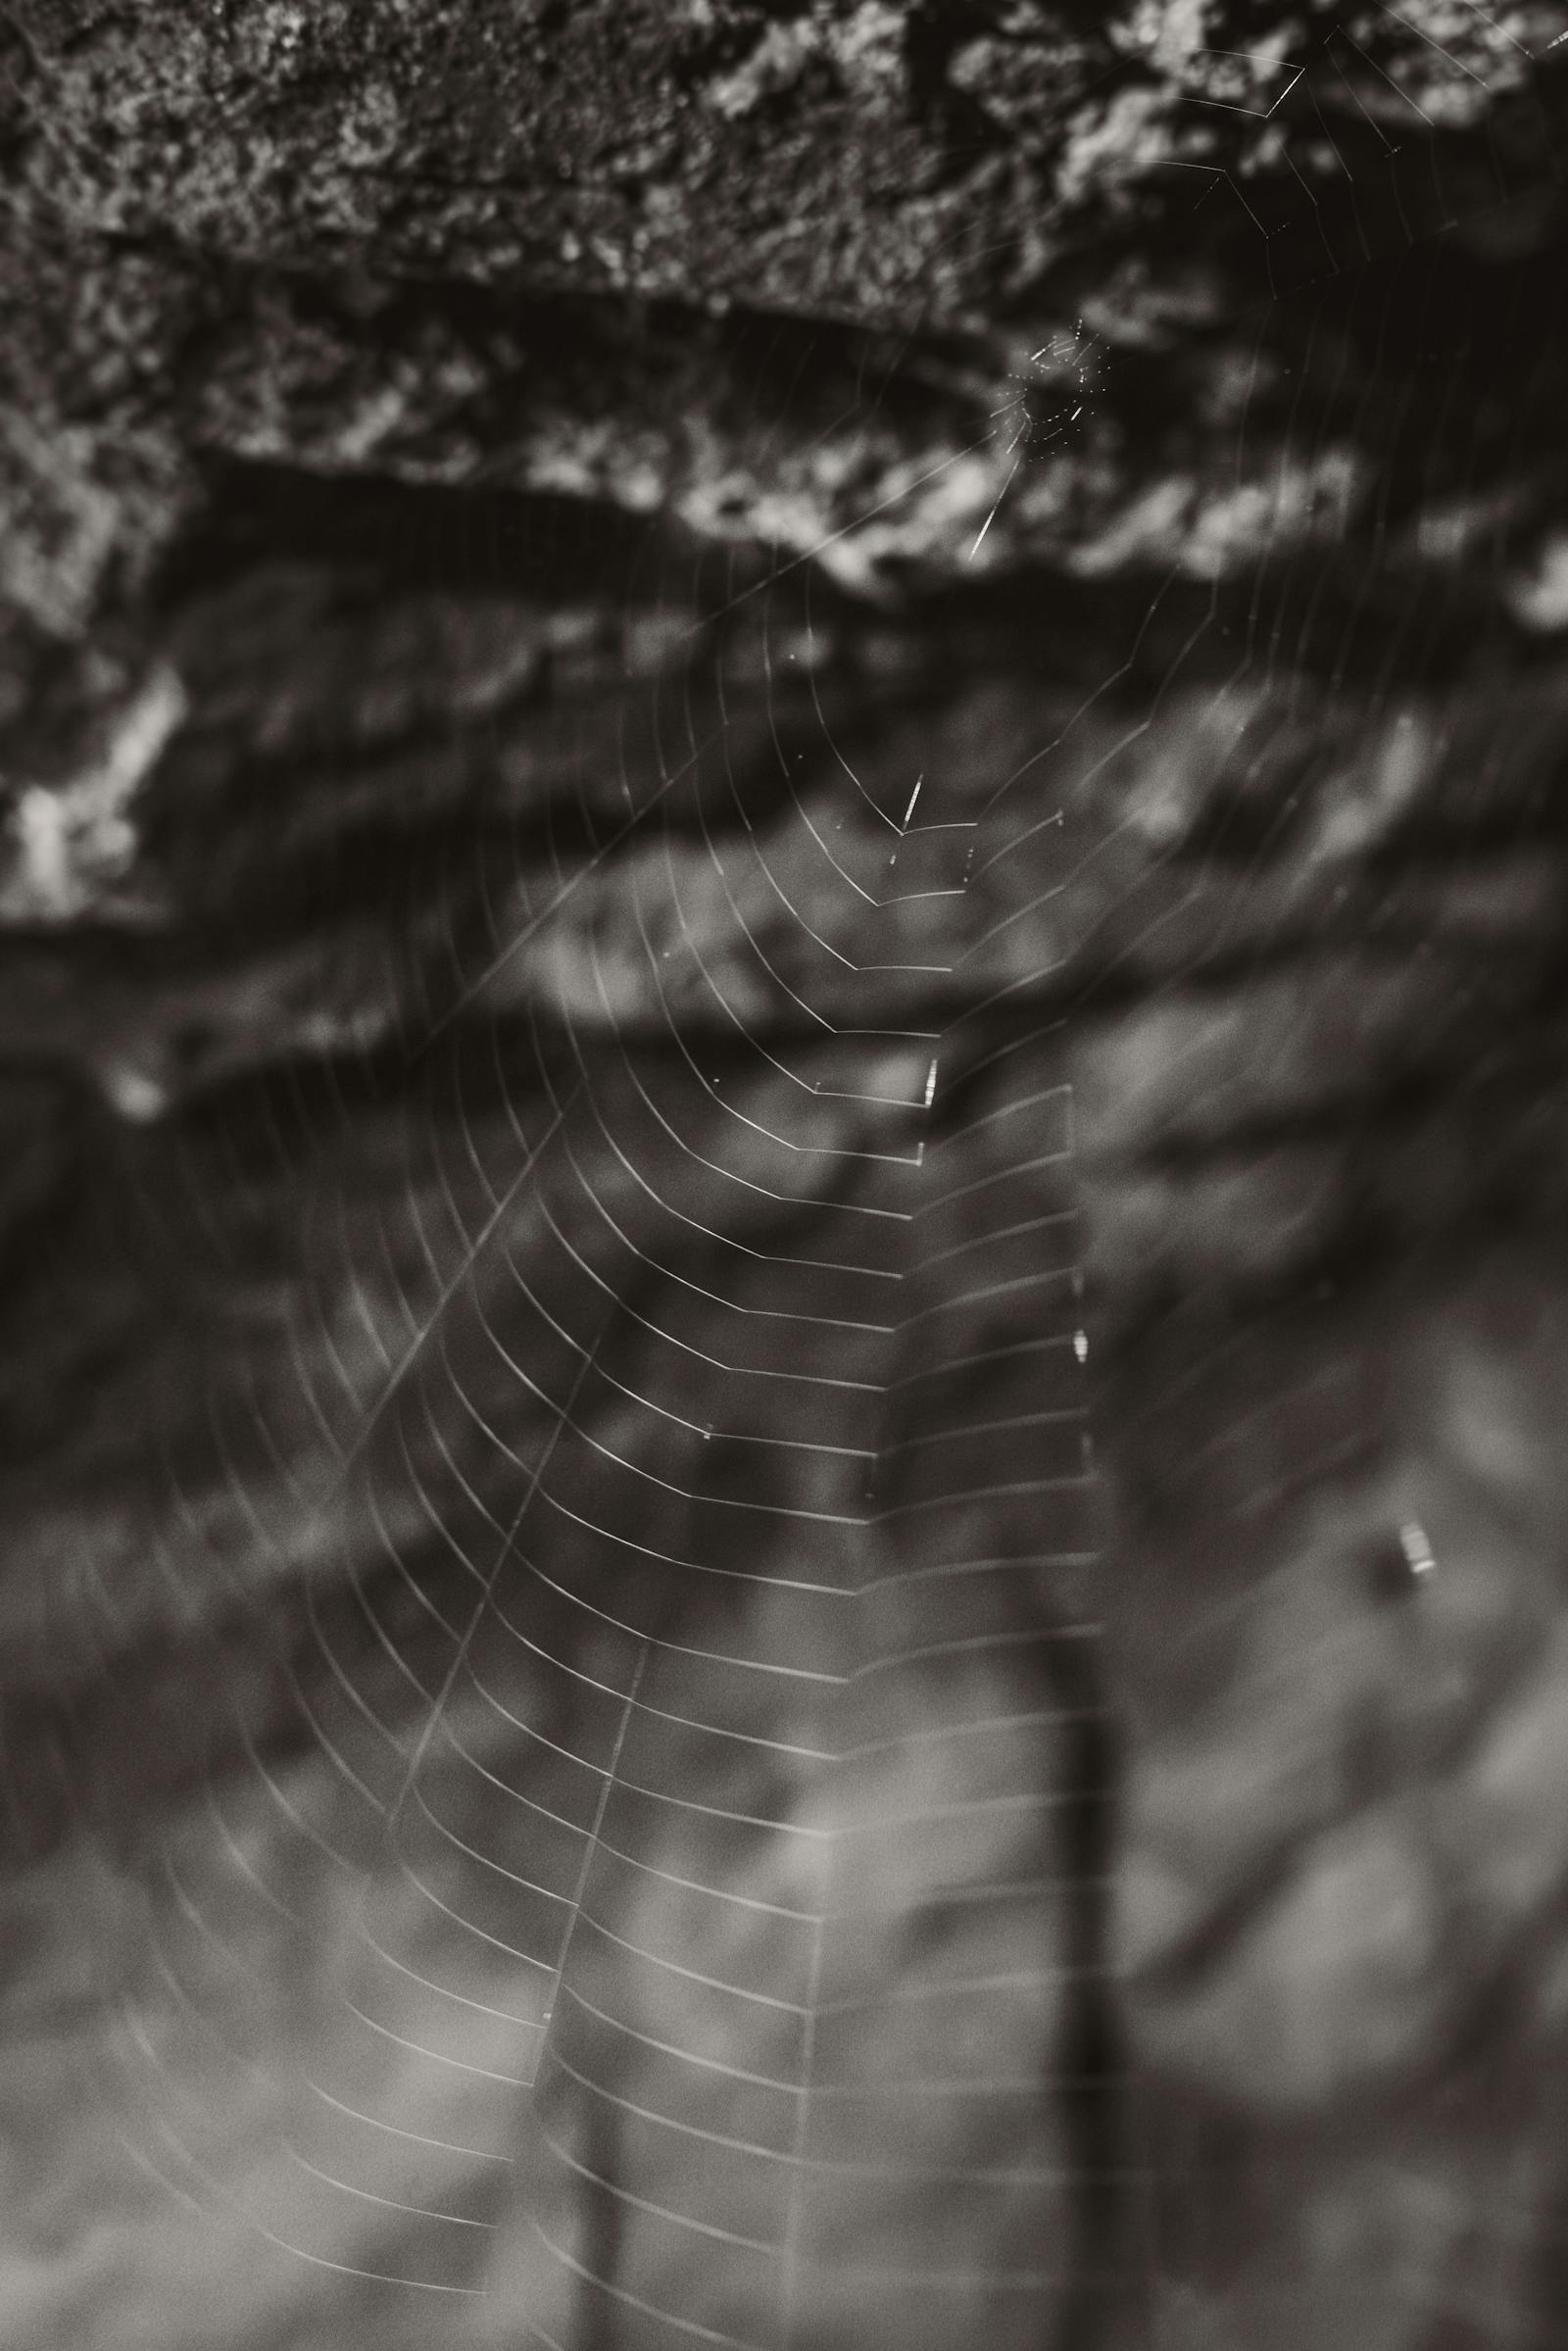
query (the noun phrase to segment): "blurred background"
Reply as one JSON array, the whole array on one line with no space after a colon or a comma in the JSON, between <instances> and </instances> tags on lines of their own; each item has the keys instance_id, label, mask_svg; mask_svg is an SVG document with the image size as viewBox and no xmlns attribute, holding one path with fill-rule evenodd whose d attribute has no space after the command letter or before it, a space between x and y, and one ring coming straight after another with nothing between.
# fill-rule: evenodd
<instances>
[{"instance_id":1,"label":"blurred background","mask_svg":"<svg viewBox=\"0 0 1568 2351\"><path fill-rule=\"evenodd\" d=\"M939 0L200 7L17 0L1 19L0 549L0 2336L23 2351L954 2346L1106 2351L1548 2351L1566 2328L1568 1890L1563 1017L1568 580L1561 7Z\"/></svg>"}]
</instances>

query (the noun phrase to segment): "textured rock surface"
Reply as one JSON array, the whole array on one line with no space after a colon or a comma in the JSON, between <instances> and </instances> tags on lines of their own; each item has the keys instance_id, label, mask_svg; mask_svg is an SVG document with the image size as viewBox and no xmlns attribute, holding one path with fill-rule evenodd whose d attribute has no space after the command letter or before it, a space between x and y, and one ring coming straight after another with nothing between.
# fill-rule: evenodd
<instances>
[{"instance_id":1,"label":"textured rock surface","mask_svg":"<svg viewBox=\"0 0 1568 2351\"><path fill-rule=\"evenodd\" d=\"M1562 1494L1564 339L1560 8L926 5L179 7L16 0L0 29L6 345L0 356L0 1452L6 1853L3 2334L26 2350L724 2342L1501 2351L1562 2335Z\"/></svg>"}]
</instances>

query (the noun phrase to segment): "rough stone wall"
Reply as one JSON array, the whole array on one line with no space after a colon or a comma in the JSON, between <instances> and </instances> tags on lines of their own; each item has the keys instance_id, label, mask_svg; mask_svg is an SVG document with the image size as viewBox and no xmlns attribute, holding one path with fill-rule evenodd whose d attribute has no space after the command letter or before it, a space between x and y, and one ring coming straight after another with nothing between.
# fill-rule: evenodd
<instances>
[{"instance_id":1,"label":"rough stone wall","mask_svg":"<svg viewBox=\"0 0 1568 2351\"><path fill-rule=\"evenodd\" d=\"M1556 2342L1562 2294L1562 990L1565 554L1561 8L971 5L111 8L25 0L0 25L8 327L0 360L5 836L0 891L3 1320L7 2339L33 2346L643 2343L1004 2343L1430 2351ZM519 1876L577 1889L551 2062L525 2095L536 1953ZM834 1581L891 1594L853 1645L790 1592ZM607 1570L565 1524L573 1508L692 1577ZM513 1570L520 1549L613 1619L592 1638ZM620 1724L612 1811L581 1812L580 1759ZM852 1650L861 1714L778 1674L837 1674ZM804 2070L825 2094L801 2125L776 2086ZM951 2094L916 2113L895 2089L935 2070ZM778 1589L711 1597L740 1559ZM862 1237L919 1209L907 1253Z\"/></svg>"}]
</instances>

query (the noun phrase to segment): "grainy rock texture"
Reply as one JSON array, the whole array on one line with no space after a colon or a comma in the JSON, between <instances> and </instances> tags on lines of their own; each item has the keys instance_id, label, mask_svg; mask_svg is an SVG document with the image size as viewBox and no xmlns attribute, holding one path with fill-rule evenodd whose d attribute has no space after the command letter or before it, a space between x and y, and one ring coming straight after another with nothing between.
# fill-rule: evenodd
<instances>
[{"instance_id":1,"label":"grainy rock texture","mask_svg":"<svg viewBox=\"0 0 1568 2351\"><path fill-rule=\"evenodd\" d=\"M0 2334L25 2351L418 2351L511 2345L1063 2351L1541 2351L1564 2338L1565 1745L1563 1105L1568 359L1560 6L734 0L320 7L14 0L0 23L0 1697L5 1707Z\"/></svg>"}]
</instances>

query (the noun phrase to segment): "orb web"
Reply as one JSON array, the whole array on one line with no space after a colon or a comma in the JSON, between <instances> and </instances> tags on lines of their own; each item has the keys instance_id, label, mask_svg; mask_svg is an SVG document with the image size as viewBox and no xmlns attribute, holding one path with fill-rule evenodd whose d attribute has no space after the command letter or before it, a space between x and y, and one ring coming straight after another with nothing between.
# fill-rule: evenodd
<instances>
[{"instance_id":1,"label":"orb web","mask_svg":"<svg viewBox=\"0 0 1568 2351\"><path fill-rule=\"evenodd\" d=\"M231 2293L236 2334L374 2327L378 2341L785 2344L1184 2340L1219 2274L1257 2328L1318 2290L1308 2252L1268 2203L1275 2265L1239 2286L1223 2130L1161 2085L1132 2098L1107 1929L1124 1690L1164 1637L1101 1521L1089 1414L1102 1298L1080 1191L1153 1131L1142 1301L1181 1275L1200 1295L1194 1350L1150 1348L1146 1421L1213 1376L1238 1459L1252 1405L1202 1319L1214 1275L1178 1203L1220 1157L1356 1111L1391 1051L1412 1055L1410 1136L1540 976L1446 945L1429 893L1388 854L1418 779L1458 748L1440 879L1516 810L1537 749L1494 749L1495 818L1460 788L1483 723L1462 647L1538 521L1497 512L1510 481L1550 473L1549 317L1525 269L1494 279L1450 235L1533 196L1541 152L1454 134L1379 61L1376 10L1290 62L1202 51L1189 104L1265 126L1231 165L1172 155L1151 171L1196 173L1193 237L1226 204L1249 302L1199 329L1208 440L1181 464L1149 420L1167 356L1078 301L991 367L994 401L824 539L781 500L762 550L713 510L573 563L573 516L543 502L520 515L526 561L469 543L477 508L399 509L371 575L497 606L533 650L470 718L399 713L416 748L455 730L454 781L415 759L396 853L365 873L353 836L311 853L362 924L327 1053L211 1083L140 1141L137 1247L173 1246L194 1279L249 1279L254 1325L182 1319L200 1410L144 1415L155 1474L137 1523L38 1585L38 1645L105 1659L50 1752L101 1863L81 1876L94 2110L182 2246L180 2294ZM1367 2159L1379 2191L1414 2180L1387 2302L1508 2344L1544 2340L1514 2240L1540 2216L1529 2150L1509 2146L1485 2193L1393 2145ZM170 1627L197 1627L188 1681L154 1709L180 1800L148 1826L116 1801L122 1661ZM758 471L799 476L811 330L760 323ZM1336 1261L1313 1253L1342 1176L1310 1151L1284 1206L1282 1328ZM1098 431L1115 437L1131 475L1087 521L1060 489ZM866 337L857 397L869 434L922 359ZM928 576L909 506L951 493L956 584ZM1434 63L1468 85L1517 45L1501 14ZM257 773L316 772L321 746L283 721ZM1246 1025L1217 1033L1193 1007L1222 986L1246 998ZM1292 1429L1308 1362L1255 1406ZM1133 999L1139 1051L1104 1046L1108 1006ZM1550 680L1529 677L1526 715L1554 741ZM1231 1515L1267 1521L1281 1494L1253 1479ZM23 1817L43 1752L11 1760ZM1356 741L1373 786L1337 794ZM1506 386L1507 425L1463 421Z\"/></svg>"}]
</instances>

